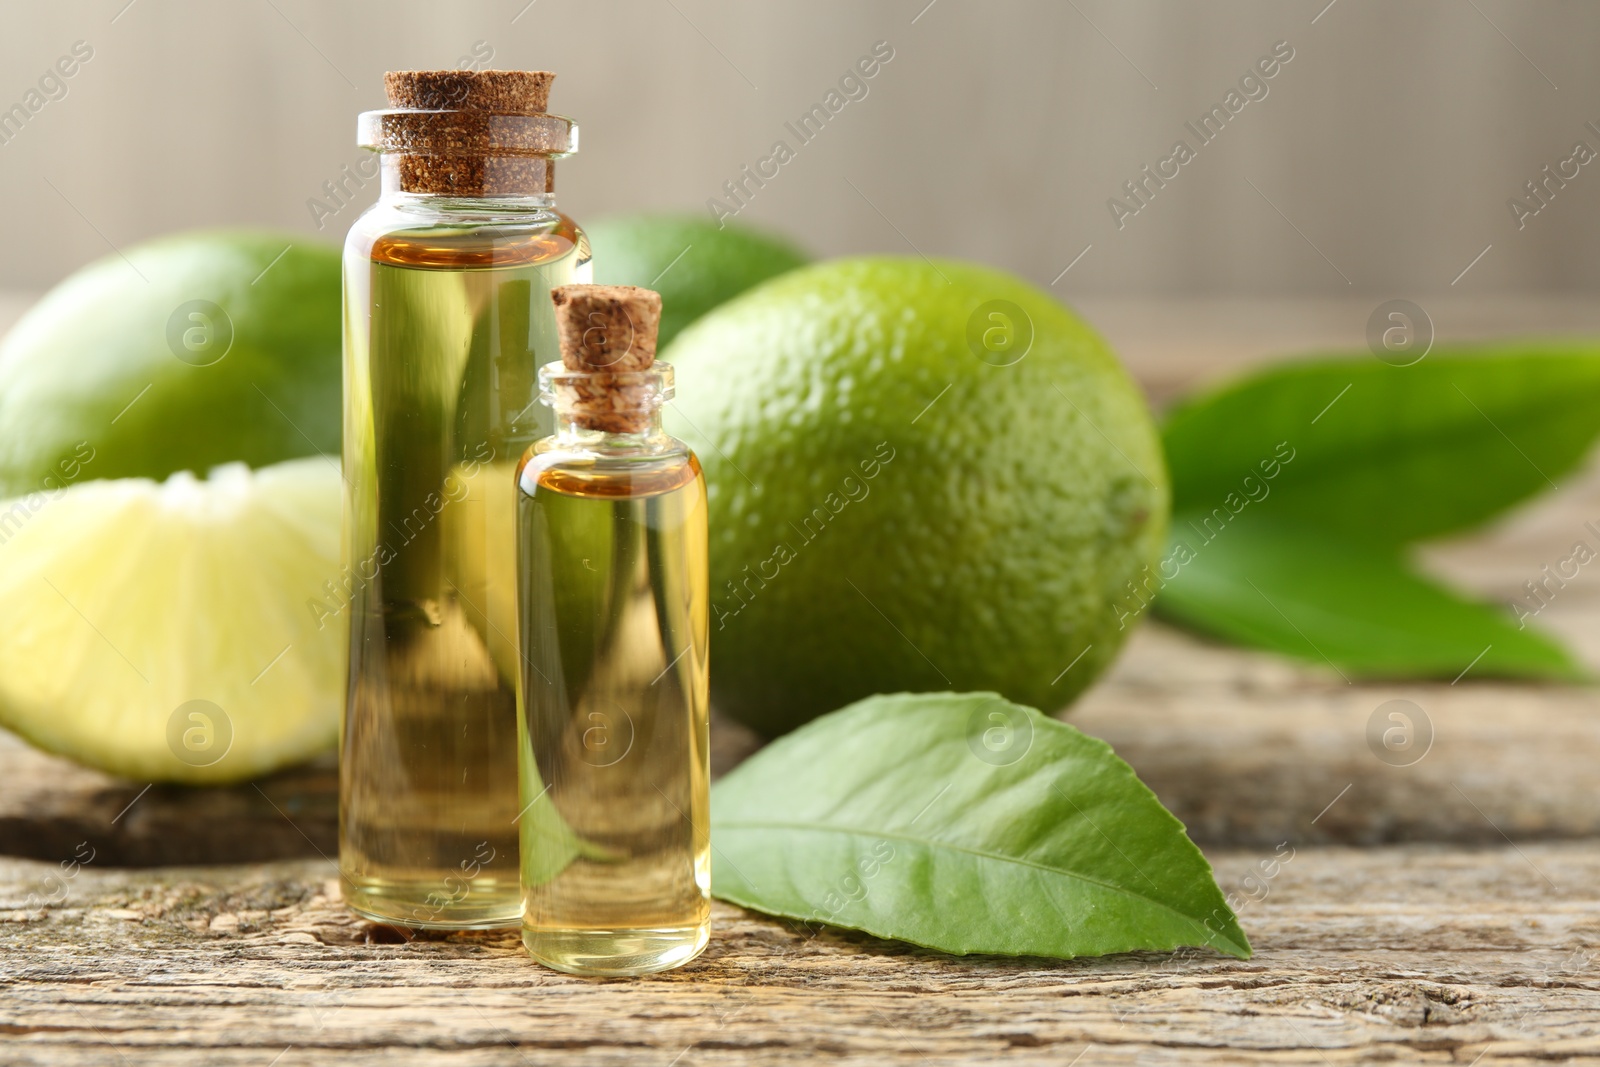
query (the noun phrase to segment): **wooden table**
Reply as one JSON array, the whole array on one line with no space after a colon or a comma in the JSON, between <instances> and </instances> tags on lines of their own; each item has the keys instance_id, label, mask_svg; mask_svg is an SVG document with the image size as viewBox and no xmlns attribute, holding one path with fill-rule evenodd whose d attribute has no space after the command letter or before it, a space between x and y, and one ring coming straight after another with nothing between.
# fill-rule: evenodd
<instances>
[{"instance_id":1,"label":"wooden table","mask_svg":"<svg viewBox=\"0 0 1600 1067\"><path fill-rule=\"evenodd\" d=\"M1068 962L944 957L846 932L813 932L718 904L712 948L684 971L640 980L588 981L547 972L525 959L513 934L414 936L356 921L339 905L333 880L334 770L327 761L232 790L188 791L113 780L0 739L0 1057L0 1064L533 1064L968 1063L1071 1064L1600 1063L1600 696L1593 689L1492 683L1348 685L1327 670L1206 643L1157 624L1142 628L1110 676L1073 709L1074 723L1109 740L1186 824L1214 863L1222 889L1250 898L1239 912L1258 954L1246 963L1208 953L1144 954ZM1088 312L1117 342L1154 395L1167 398L1218 366L1250 363L1268 346L1359 344L1366 303L1260 305L1089 303ZM1507 601L1600 510L1600 479L1589 473L1480 537L1428 550L1426 565L1483 596ZM1600 314L1573 301L1430 306L1444 334L1525 329L1600 333ZM1434 747L1414 766L1390 767L1366 748L1365 724L1374 707L1397 696L1414 700L1434 723ZM1584 573L1539 618L1600 667L1600 583ZM716 724L716 763L725 770L755 746L736 725ZM59 865L89 840L97 859L65 879ZM1270 882L1250 878L1259 861L1294 850Z\"/></svg>"}]
</instances>

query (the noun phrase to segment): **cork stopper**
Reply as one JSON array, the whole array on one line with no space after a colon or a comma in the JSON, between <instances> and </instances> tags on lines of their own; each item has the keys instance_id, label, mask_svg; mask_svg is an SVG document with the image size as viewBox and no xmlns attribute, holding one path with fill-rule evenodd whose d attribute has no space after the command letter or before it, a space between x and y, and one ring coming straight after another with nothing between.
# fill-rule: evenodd
<instances>
[{"instance_id":1,"label":"cork stopper","mask_svg":"<svg viewBox=\"0 0 1600 1067\"><path fill-rule=\"evenodd\" d=\"M662 302L658 292L634 286L574 284L552 288L550 297L555 307L563 363L569 371L601 371L616 373L647 370L654 361Z\"/></svg>"},{"instance_id":2,"label":"cork stopper","mask_svg":"<svg viewBox=\"0 0 1600 1067\"><path fill-rule=\"evenodd\" d=\"M557 399L580 427L612 433L639 433L648 427L657 403L659 385L650 371L654 367L662 297L652 290L629 286L576 284L557 287L550 292L555 311L564 373Z\"/></svg>"},{"instance_id":3,"label":"cork stopper","mask_svg":"<svg viewBox=\"0 0 1600 1067\"><path fill-rule=\"evenodd\" d=\"M546 112L551 84L556 76L549 71L493 71L434 70L430 71L391 71L384 74L384 86L390 107L412 110L463 110L512 114L536 114Z\"/></svg>"},{"instance_id":4,"label":"cork stopper","mask_svg":"<svg viewBox=\"0 0 1600 1067\"><path fill-rule=\"evenodd\" d=\"M536 195L553 191L553 160L575 150L576 128L568 121L546 113L553 72L544 71L491 71L437 70L386 72L383 83L391 110L363 115L362 144L396 153L400 189L405 192L461 196Z\"/></svg>"}]
</instances>

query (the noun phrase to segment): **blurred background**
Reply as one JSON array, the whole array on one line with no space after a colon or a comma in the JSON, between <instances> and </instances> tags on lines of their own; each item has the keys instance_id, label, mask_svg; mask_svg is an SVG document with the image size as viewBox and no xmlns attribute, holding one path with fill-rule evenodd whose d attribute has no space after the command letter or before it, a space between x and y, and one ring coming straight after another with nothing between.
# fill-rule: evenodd
<instances>
[{"instance_id":1,"label":"blurred background","mask_svg":"<svg viewBox=\"0 0 1600 1067\"><path fill-rule=\"evenodd\" d=\"M20 104L0 126L0 192L8 204L0 288L37 293L89 259L173 228L245 222L288 226L337 240L377 190L346 180L342 203L323 188L362 158L354 143L356 113L381 106L384 69L463 66L556 70L552 108L582 123L582 153L558 168L559 203L579 219L650 208L708 212L716 198L744 220L789 232L820 256L884 250L976 258L1016 272L1063 297L1351 298L1348 343L1359 344L1366 311L1383 297L1452 298L1464 309L1506 295L1589 293L1599 281L1600 169L1572 161L1576 141L1598 149L1600 6L1575 1L1423 0L1225 0L1205 3L1096 0L828 0L763 4L713 0L505 0L316 3L311 0L102 0L72 5L10 5L0 45L0 110ZM790 130L876 47L888 60L834 98L845 102L805 144ZM770 155L780 139L795 155L740 206L723 186ZM1195 155L1140 204L1123 186L1159 169L1181 139ZM1208 144L1186 125L1244 100ZM93 55L59 81L49 72L76 47ZM1240 83L1278 49L1273 77ZM1560 300L1539 329L1562 328ZM1545 204L1526 190L1541 180Z\"/></svg>"}]
</instances>

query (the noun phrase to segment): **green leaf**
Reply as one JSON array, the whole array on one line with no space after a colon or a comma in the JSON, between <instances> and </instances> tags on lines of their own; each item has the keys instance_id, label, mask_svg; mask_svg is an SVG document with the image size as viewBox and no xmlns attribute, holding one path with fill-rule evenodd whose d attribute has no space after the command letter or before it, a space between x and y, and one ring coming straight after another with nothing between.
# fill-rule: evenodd
<instances>
[{"instance_id":1,"label":"green leaf","mask_svg":"<svg viewBox=\"0 0 1600 1067\"><path fill-rule=\"evenodd\" d=\"M1175 819L1104 742L991 693L877 695L830 714L772 743L717 783L712 793L713 892L723 899L770 914L852 928L955 954L982 953L1063 957L1206 945L1244 959L1251 949L1212 877L1210 866Z\"/></svg>"},{"instance_id":2,"label":"green leaf","mask_svg":"<svg viewBox=\"0 0 1600 1067\"><path fill-rule=\"evenodd\" d=\"M1411 367L1391 367L1371 357L1280 365L1183 403L1167 417L1163 431L1176 512L1226 509L1229 495L1264 494L1275 517L1372 544L1396 545L1468 528L1549 487L1581 461L1600 428L1600 348L1588 344L1525 343L1434 351Z\"/></svg>"},{"instance_id":3,"label":"green leaf","mask_svg":"<svg viewBox=\"0 0 1600 1067\"><path fill-rule=\"evenodd\" d=\"M1161 616L1219 638L1332 665L1345 676L1457 678L1470 667L1473 676L1581 680L1585 672L1560 645L1493 607L1467 600L1413 571L1391 550L1355 544L1325 534L1284 524L1265 514L1253 522L1247 511L1223 528L1202 526L1202 514L1176 515L1167 566L1178 573L1163 585L1155 605Z\"/></svg>"}]
</instances>

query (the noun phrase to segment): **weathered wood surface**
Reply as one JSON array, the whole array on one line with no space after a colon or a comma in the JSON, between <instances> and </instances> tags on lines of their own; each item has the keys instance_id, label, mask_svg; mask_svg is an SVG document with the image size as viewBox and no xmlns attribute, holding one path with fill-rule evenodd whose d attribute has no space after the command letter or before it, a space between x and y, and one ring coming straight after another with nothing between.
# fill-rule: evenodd
<instances>
[{"instance_id":1,"label":"weathered wood surface","mask_svg":"<svg viewBox=\"0 0 1600 1067\"><path fill-rule=\"evenodd\" d=\"M28 861L0 860L0 1061L9 1064L385 1064L530 1064L661 1065L841 1062L927 1064L994 1062L1025 1064L1456 1063L1600 1062L1600 847L1592 843L1529 844L1476 851L1419 846L1299 848L1262 890L1248 880L1271 850L1214 852L1220 883L1232 893L1266 893L1240 910L1258 953L1247 963L1216 956L1147 954L1068 962L945 957L844 932L812 933L718 905L715 937L705 956L680 972L639 980L590 981L559 975L530 963L512 933L406 939L390 928L358 923L339 905L329 866L318 861L136 872L83 868L55 904L26 907L58 868Z\"/></svg>"},{"instance_id":2,"label":"weathered wood surface","mask_svg":"<svg viewBox=\"0 0 1600 1067\"><path fill-rule=\"evenodd\" d=\"M88 842L103 864L137 866L195 863L236 863L332 854L337 848L337 763L331 756L242 787L196 789L121 780L32 749L16 737L0 730L0 854L53 861L71 857L80 843Z\"/></svg>"},{"instance_id":3,"label":"weathered wood surface","mask_svg":"<svg viewBox=\"0 0 1600 1067\"><path fill-rule=\"evenodd\" d=\"M1087 696L1069 721L1111 743L1202 844L1270 846L1284 840L1353 844L1417 841L1478 843L1600 835L1600 694L1588 687L1536 687L1464 680L1456 685L1346 685L1333 672L1212 645L1173 630L1151 625L1140 632L1110 678ZM89 842L107 863L136 866L238 862L332 855L336 847L337 776L327 761L242 787L194 790L118 780L39 753L0 733L0 854L54 861L69 857L80 842ZM1380 759L1366 743L1367 720L1379 706L1394 698L1411 699L1432 722L1433 746L1414 766L1395 766ZM758 743L732 722L717 722L718 769L732 766Z\"/></svg>"}]
</instances>

